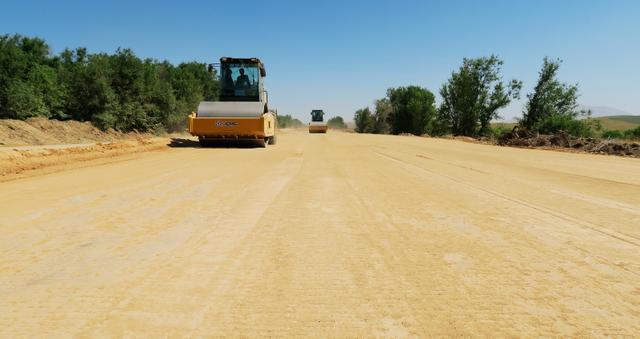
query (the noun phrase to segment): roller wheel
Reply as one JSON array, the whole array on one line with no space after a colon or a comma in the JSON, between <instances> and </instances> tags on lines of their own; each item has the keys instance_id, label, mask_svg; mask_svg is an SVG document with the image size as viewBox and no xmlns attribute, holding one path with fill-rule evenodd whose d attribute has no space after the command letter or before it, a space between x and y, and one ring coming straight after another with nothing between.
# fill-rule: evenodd
<instances>
[{"instance_id":1,"label":"roller wheel","mask_svg":"<svg viewBox=\"0 0 640 339\"><path fill-rule=\"evenodd\" d=\"M277 141L277 139L276 135L272 135L274 136L268 137L268 144L271 145L275 145Z\"/></svg>"}]
</instances>

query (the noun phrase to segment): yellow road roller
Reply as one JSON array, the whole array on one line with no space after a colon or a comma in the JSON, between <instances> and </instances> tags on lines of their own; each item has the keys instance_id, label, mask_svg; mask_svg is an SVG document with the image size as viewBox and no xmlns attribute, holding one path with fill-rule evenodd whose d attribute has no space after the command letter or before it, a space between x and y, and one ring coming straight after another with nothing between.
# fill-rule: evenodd
<instances>
[{"instance_id":1,"label":"yellow road roller","mask_svg":"<svg viewBox=\"0 0 640 339\"><path fill-rule=\"evenodd\" d=\"M268 95L264 88L263 78L267 76L263 63L257 58L239 58L221 57L220 62L220 90L219 101L204 101L200 103L196 112L192 112L188 117L188 126L190 134L198 137L201 145L205 146L210 142L224 140L255 140L262 148L276 143L277 115L275 110L270 110L268 106Z\"/></svg>"},{"instance_id":2,"label":"yellow road roller","mask_svg":"<svg viewBox=\"0 0 640 339\"><path fill-rule=\"evenodd\" d=\"M328 126L323 120L324 113L323 110L316 109L311 111L312 120L309 124L309 133L326 133L328 128Z\"/></svg>"}]
</instances>

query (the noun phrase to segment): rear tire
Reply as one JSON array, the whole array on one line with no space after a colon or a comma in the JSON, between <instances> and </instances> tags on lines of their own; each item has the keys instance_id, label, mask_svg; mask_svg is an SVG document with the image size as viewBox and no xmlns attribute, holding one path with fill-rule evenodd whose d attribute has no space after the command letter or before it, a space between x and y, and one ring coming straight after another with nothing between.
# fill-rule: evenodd
<instances>
[{"instance_id":1,"label":"rear tire","mask_svg":"<svg viewBox=\"0 0 640 339\"><path fill-rule=\"evenodd\" d=\"M275 145L277 141L277 139L276 135L272 135L274 136L268 137L267 141L268 139L268 144L271 145Z\"/></svg>"}]
</instances>

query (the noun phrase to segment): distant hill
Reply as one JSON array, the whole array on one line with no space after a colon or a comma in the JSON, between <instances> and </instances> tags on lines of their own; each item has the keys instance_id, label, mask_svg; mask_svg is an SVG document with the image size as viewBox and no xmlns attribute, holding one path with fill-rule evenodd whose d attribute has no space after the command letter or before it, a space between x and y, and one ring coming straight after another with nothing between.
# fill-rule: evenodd
<instances>
[{"instance_id":1,"label":"distant hill","mask_svg":"<svg viewBox=\"0 0 640 339\"><path fill-rule=\"evenodd\" d=\"M636 115L616 115L612 116L607 116L594 118L600 121L605 128L611 130L623 130L632 129L640 126L640 116Z\"/></svg>"},{"instance_id":2,"label":"distant hill","mask_svg":"<svg viewBox=\"0 0 640 339\"><path fill-rule=\"evenodd\" d=\"M578 109L581 110L591 110L592 114L592 117L600 117L621 116L631 116L634 114L619 109L606 106L596 106L580 105Z\"/></svg>"},{"instance_id":3,"label":"distant hill","mask_svg":"<svg viewBox=\"0 0 640 339\"><path fill-rule=\"evenodd\" d=\"M619 109L606 106L594 106L582 105L578 108L581 110L591 110L591 117L599 120L606 129L611 130L623 130L632 129L640 126L640 115L636 115Z\"/></svg>"}]
</instances>

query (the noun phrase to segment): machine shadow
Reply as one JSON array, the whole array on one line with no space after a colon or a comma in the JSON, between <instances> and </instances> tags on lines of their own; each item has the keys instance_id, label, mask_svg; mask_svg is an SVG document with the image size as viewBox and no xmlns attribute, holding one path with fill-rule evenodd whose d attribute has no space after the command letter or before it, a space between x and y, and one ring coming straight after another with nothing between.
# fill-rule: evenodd
<instances>
[{"instance_id":1,"label":"machine shadow","mask_svg":"<svg viewBox=\"0 0 640 339\"><path fill-rule=\"evenodd\" d=\"M206 141L205 145L201 145L199 141L191 139L179 138L171 138L171 139L167 146L174 148L264 148L263 143L259 140L210 140Z\"/></svg>"}]
</instances>

